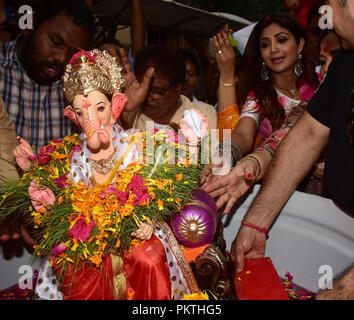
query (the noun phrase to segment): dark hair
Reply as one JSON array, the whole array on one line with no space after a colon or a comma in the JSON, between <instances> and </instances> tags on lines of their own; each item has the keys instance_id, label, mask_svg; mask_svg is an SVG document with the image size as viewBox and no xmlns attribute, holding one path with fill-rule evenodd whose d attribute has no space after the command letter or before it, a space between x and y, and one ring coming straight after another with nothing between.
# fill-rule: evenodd
<instances>
[{"instance_id":1,"label":"dark hair","mask_svg":"<svg viewBox=\"0 0 354 320\"><path fill-rule=\"evenodd\" d=\"M319 40L319 45L320 45L324 38L328 35L333 33L333 34L337 36L339 41L340 41L340 38L336 31L333 29L326 29L322 34Z\"/></svg>"},{"instance_id":2,"label":"dark hair","mask_svg":"<svg viewBox=\"0 0 354 320\"><path fill-rule=\"evenodd\" d=\"M184 48L180 48L182 49L177 49L176 52L182 56L183 56L184 60L187 61L191 62L195 67L196 68L197 76L201 75L200 74L201 69L200 65L200 61L199 59L192 49Z\"/></svg>"},{"instance_id":3,"label":"dark hair","mask_svg":"<svg viewBox=\"0 0 354 320\"><path fill-rule=\"evenodd\" d=\"M101 46L105 44L112 44L116 45L121 48L123 47L121 43L117 39L113 38L105 38L103 39L99 42L97 43L95 47L99 48Z\"/></svg>"},{"instance_id":4,"label":"dark hair","mask_svg":"<svg viewBox=\"0 0 354 320\"><path fill-rule=\"evenodd\" d=\"M323 0L317 0L310 8L309 13L308 11L307 21L307 25L308 27L311 21L314 17L321 17L321 14L319 12L320 7L326 4L327 3Z\"/></svg>"},{"instance_id":5,"label":"dark hair","mask_svg":"<svg viewBox=\"0 0 354 320\"><path fill-rule=\"evenodd\" d=\"M261 55L259 42L261 34L265 28L275 23L288 30L294 37L298 44L301 39L305 39L305 34L303 28L294 17L289 14L279 12L266 17L259 21L254 28L250 36L240 63L240 69L238 74L239 84L237 92L237 96L240 107L244 104L250 91L253 91L258 102L262 108L262 118L268 118L272 125L273 129L278 128L286 116L284 110L278 101L277 93L272 84L271 80L263 81L260 76L263 61ZM315 66L308 60L305 47L302 54L303 73L297 80L296 86L299 87L301 81L304 81L315 89L318 85L318 79L315 70Z\"/></svg>"},{"instance_id":6,"label":"dark hair","mask_svg":"<svg viewBox=\"0 0 354 320\"><path fill-rule=\"evenodd\" d=\"M151 67L155 67L155 72L159 73L165 76L169 79L171 87L181 83L185 82L186 70L185 61L181 55L177 54L177 52L163 45L151 45L143 48L136 54L134 66L136 71L136 75L140 75L144 74L147 69Z\"/></svg>"},{"instance_id":7,"label":"dark hair","mask_svg":"<svg viewBox=\"0 0 354 320\"><path fill-rule=\"evenodd\" d=\"M81 28L88 33L93 37L95 30L94 16L90 8L84 0L48 0L44 1L41 1L37 7L35 7L35 18L34 20L36 28L45 22L50 20L56 16L62 13L72 18L73 23Z\"/></svg>"}]
</instances>

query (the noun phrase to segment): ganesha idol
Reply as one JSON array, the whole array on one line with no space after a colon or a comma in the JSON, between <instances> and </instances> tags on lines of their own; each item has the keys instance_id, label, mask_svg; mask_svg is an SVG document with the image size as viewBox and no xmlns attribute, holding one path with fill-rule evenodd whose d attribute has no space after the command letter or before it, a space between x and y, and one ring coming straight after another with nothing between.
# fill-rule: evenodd
<instances>
[{"instance_id":1,"label":"ganesha idol","mask_svg":"<svg viewBox=\"0 0 354 320\"><path fill-rule=\"evenodd\" d=\"M60 268L50 264L50 259L44 259L39 272L36 290L36 299L124 299L152 300L167 299L181 299L186 294L199 293L199 289L191 269L172 230L165 221L152 221L147 219L145 223L141 222L138 229L130 235L143 241L139 246L132 247L130 251L119 254L113 251L104 257L99 268L79 262L77 266L73 264L59 283ZM127 132L122 129L116 122L127 100L122 91L124 80L121 75L122 70L116 58L112 57L106 52L95 49L89 52L81 51L74 55L67 67L63 79L64 93L69 105L65 108L65 114L82 129L80 147L72 151L69 179L75 184L84 183L88 189L98 184L110 184L114 180L117 169L121 170L138 159L138 149ZM17 163L25 172L30 166L28 158L33 153L29 145L22 138L15 152ZM38 181L31 184L31 189L34 207L41 200L35 197L38 191ZM58 246L52 250L53 255L62 249Z\"/></svg>"}]
</instances>

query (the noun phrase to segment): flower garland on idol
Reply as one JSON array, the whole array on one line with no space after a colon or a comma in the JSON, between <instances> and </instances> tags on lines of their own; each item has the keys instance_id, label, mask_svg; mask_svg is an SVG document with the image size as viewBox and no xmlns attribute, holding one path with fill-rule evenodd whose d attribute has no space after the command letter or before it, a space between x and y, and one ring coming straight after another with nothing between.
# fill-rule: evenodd
<instances>
[{"instance_id":1,"label":"flower garland on idol","mask_svg":"<svg viewBox=\"0 0 354 320\"><path fill-rule=\"evenodd\" d=\"M34 257L51 256L51 265L67 268L70 264L77 264L81 261L100 267L103 257L111 251L120 252L139 245L141 241L131 237L131 233L138 229L140 222L147 220L167 219L180 210L192 197L192 192L197 189L202 167L199 163L191 163L186 145L179 142L177 136L162 130L152 132L137 132L132 136L143 152L143 160L132 163L117 173L117 178L109 185L103 184L90 187L80 183L74 184L69 180L71 154L81 148L81 141L79 135L67 136L63 139L52 141L40 150L37 155L31 156L32 168L24 174L20 180L4 185L0 193L0 220L7 220L10 224L15 219L21 219L23 223L34 226L36 243L34 247ZM35 199L31 198L30 193Z\"/></svg>"}]
</instances>

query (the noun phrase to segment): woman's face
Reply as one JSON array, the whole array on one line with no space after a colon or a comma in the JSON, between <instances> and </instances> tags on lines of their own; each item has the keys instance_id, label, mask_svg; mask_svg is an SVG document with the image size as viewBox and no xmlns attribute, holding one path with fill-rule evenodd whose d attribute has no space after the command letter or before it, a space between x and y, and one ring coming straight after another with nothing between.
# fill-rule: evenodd
<instances>
[{"instance_id":1,"label":"woman's face","mask_svg":"<svg viewBox=\"0 0 354 320\"><path fill-rule=\"evenodd\" d=\"M294 36L286 29L282 27L275 23L273 23L264 29L261 34L259 43L260 47L260 52L263 60L270 71L276 73L280 73L285 72L289 70L293 70L297 59L298 54L301 53L304 45L304 41L302 38L298 45Z\"/></svg>"},{"instance_id":2,"label":"woman's face","mask_svg":"<svg viewBox=\"0 0 354 320\"><path fill-rule=\"evenodd\" d=\"M320 73L322 77L323 78L327 72L330 64L331 63L340 47L340 42L339 38L335 33L331 32L323 38L320 44L320 54L319 58L321 67Z\"/></svg>"}]
</instances>

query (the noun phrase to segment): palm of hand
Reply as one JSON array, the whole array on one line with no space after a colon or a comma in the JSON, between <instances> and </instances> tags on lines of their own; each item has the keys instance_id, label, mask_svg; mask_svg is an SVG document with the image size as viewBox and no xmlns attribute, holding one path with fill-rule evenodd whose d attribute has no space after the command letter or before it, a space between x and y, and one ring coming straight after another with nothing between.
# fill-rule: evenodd
<instances>
[{"instance_id":1,"label":"palm of hand","mask_svg":"<svg viewBox=\"0 0 354 320\"><path fill-rule=\"evenodd\" d=\"M20 144L15 148L13 153L14 153L15 158L18 165L23 171L27 171L31 166L31 161L29 160L29 156L35 155L31 147L25 140L21 138L20 140Z\"/></svg>"}]
</instances>

